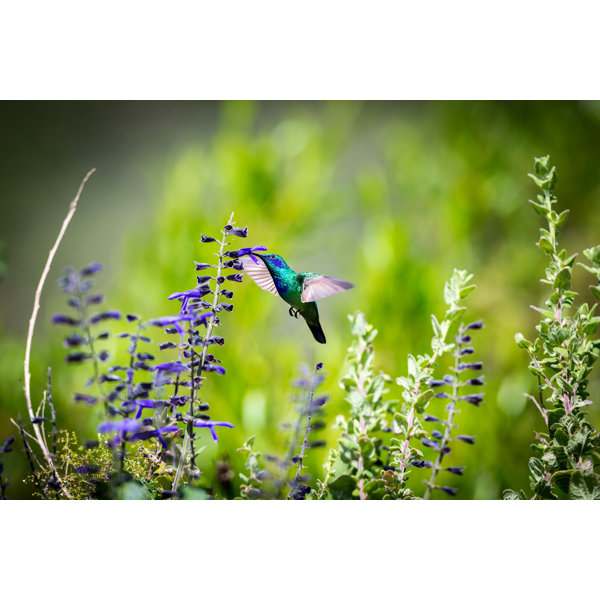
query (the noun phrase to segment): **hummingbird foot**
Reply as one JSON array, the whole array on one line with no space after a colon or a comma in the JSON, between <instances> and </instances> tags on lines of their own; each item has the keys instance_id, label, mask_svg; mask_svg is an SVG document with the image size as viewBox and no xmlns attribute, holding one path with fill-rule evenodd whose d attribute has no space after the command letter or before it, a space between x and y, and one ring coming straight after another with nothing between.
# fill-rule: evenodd
<instances>
[{"instance_id":1,"label":"hummingbird foot","mask_svg":"<svg viewBox=\"0 0 600 600\"><path fill-rule=\"evenodd\" d=\"M292 307L290 307L288 313L289 311L290 316L297 318L298 318L299 312L298 310Z\"/></svg>"}]
</instances>

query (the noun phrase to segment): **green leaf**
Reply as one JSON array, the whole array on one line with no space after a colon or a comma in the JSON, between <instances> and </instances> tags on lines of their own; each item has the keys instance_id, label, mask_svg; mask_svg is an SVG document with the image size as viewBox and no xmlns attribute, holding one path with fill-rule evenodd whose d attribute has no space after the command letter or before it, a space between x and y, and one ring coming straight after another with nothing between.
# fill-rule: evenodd
<instances>
[{"instance_id":1,"label":"green leaf","mask_svg":"<svg viewBox=\"0 0 600 600\"><path fill-rule=\"evenodd\" d=\"M550 155L548 155L541 157L534 157L534 170L536 175L540 176L544 176L548 172Z\"/></svg>"},{"instance_id":2,"label":"green leaf","mask_svg":"<svg viewBox=\"0 0 600 600\"><path fill-rule=\"evenodd\" d=\"M571 499L590 500L596 500L600 499L600 479L596 474L590 471L585 471L577 470L572 474L569 485L569 496Z\"/></svg>"},{"instance_id":3,"label":"green leaf","mask_svg":"<svg viewBox=\"0 0 600 600\"><path fill-rule=\"evenodd\" d=\"M541 461L534 457L529 458L529 467L531 472L535 478L537 480L541 479L545 472L545 470Z\"/></svg>"},{"instance_id":4,"label":"green leaf","mask_svg":"<svg viewBox=\"0 0 600 600\"><path fill-rule=\"evenodd\" d=\"M117 495L117 499L122 500L147 500L151 499L151 495L146 487L134 481L127 481L118 488Z\"/></svg>"},{"instance_id":5,"label":"green leaf","mask_svg":"<svg viewBox=\"0 0 600 600\"><path fill-rule=\"evenodd\" d=\"M531 349L532 344L520 333L516 333L515 336L515 341L518 347L524 349L528 350Z\"/></svg>"},{"instance_id":6,"label":"green leaf","mask_svg":"<svg viewBox=\"0 0 600 600\"><path fill-rule=\"evenodd\" d=\"M423 412L428 405L429 401L434 394L434 390L429 389L419 395L415 404L415 412L419 413Z\"/></svg>"},{"instance_id":7,"label":"green leaf","mask_svg":"<svg viewBox=\"0 0 600 600\"><path fill-rule=\"evenodd\" d=\"M442 332L440 324L436 317L432 314L431 316L432 328L434 332L435 336L439 338L442 337Z\"/></svg>"},{"instance_id":8,"label":"green leaf","mask_svg":"<svg viewBox=\"0 0 600 600\"><path fill-rule=\"evenodd\" d=\"M554 248L550 241L545 238L540 238L540 239L537 244L539 248L547 254L552 255L554 252Z\"/></svg>"},{"instance_id":9,"label":"green leaf","mask_svg":"<svg viewBox=\"0 0 600 600\"><path fill-rule=\"evenodd\" d=\"M518 493L513 490L508 489L503 491L502 498L504 500L520 500L520 497Z\"/></svg>"},{"instance_id":10,"label":"green leaf","mask_svg":"<svg viewBox=\"0 0 600 600\"><path fill-rule=\"evenodd\" d=\"M471 285L465 287L460 290L459 296L460 300L465 298L475 290L477 286L475 285Z\"/></svg>"},{"instance_id":11,"label":"green leaf","mask_svg":"<svg viewBox=\"0 0 600 600\"><path fill-rule=\"evenodd\" d=\"M595 246L587 249L583 251L584 255L590 262L594 267L600 268L600 244L599 246Z\"/></svg>"},{"instance_id":12,"label":"green leaf","mask_svg":"<svg viewBox=\"0 0 600 600\"><path fill-rule=\"evenodd\" d=\"M547 211L546 207L542 204L538 203L533 200L530 199L529 202L532 206L534 210L539 216L546 217Z\"/></svg>"},{"instance_id":13,"label":"green leaf","mask_svg":"<svg viewBox=\"0 0 600 600\"><path fill-rule=\"evenodd\" d=\"M571 273L569 268L562 268L556 276L554 280L554 289L569 289L570 287Z\"/></svg>"},{"instance_id":14,"label":"green leaf","mask_svg":"<svg viewBox=\"0 0 600 600\"><path fill-rule=\"evenodd\" d=\"M204 490L199 488L187 486L183 488L182 497L183 500L205 500L210 498L209 494Z\"/></svg>"},{"instance_id":15,"label":"green leaf","mask_svg":"<svg viewBox=\"0 0 600 600\"><path fill-rule=\"evenodd\" d=\"M329 482L328 487L331 493L333 499L351 499L353 491L356 489L357 485L355 479L347 473L344 473Z\"/></svg>"}]
</instances>

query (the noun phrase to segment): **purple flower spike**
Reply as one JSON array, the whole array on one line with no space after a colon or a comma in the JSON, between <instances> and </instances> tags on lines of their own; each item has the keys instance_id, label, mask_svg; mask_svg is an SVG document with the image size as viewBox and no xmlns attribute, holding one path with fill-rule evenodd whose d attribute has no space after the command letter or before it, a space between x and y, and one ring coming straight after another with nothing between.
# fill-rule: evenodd
<instances>
[{"instance_id":1,"label":"purple flower spike","mask_svg":"<svg viewBox=\"0 0 600 600\"><path fill-rule=\"evenodd\" d=\"M234 428L234 425L228 422L218 422L207 420L194 420L193 424L196 427L200 427L209 428L211 432L214 441L217 442L218 438L216 433L214 427L221 426L230 428Z\"/></svg>"}]
</instances>

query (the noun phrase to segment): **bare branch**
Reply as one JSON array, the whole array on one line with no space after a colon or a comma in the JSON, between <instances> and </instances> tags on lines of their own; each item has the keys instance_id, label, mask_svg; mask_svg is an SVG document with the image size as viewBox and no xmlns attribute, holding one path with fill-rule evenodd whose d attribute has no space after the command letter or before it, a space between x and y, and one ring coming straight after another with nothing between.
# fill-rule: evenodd
<instances>
[{"instance_id":1,"label":"bare branch","mask_svg":"<svg viewBox=\"0 0 600 600\"><path fill-rule=\"evenodd\" d=\"M54 257L70 222L76 210L78 202L84 187L90 176L95 172L95 167L86 174L81 183L75 197L71 203L69 210L60 230L57 238L50 252L36 290L33 310L29 323L24 364L24 390L27 407L30 419L34 419L35 415L32 407L30 381L31 380L30 367L30 359L32 342L35 325L40 306L40 299L42 291ZM41 434L40 429L37 423L32 424L35 434L36 440L41 449L45 459L61 486L65 495L70 499L70 496L64 487L56 469L48 448Z\"/></svg>"}]
</instances>

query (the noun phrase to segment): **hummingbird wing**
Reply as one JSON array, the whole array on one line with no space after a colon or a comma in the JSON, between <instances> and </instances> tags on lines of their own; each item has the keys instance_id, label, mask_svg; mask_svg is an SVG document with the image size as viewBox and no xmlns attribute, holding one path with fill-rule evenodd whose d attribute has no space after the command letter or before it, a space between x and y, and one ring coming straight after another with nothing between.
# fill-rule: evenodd
<instances>
[{"instance_id":1,"label":"hummingbird wing","mask_svg":"<svg viewBox=\"0 0 600 600\"><path fill-rule=\"evenodd\" d=\"M277 296L279 295L272 277L266 265L259 255L257 255L257 263L254 262L251 257L246 255L241 258L242 264L246 273L263 289Z\"/></svg>"},{"instance_id":2,"label":"hummingbird wing","mask_svg":"<svg viewBox=\"0 0 600 600\"><path fill-rule=\"evenodd\" d=\"M351 289L354 285L346 281L322 275L305 277L302 290L301 300L305 303L318 300L325 297Z\"/></svg>"}]
</instances>

